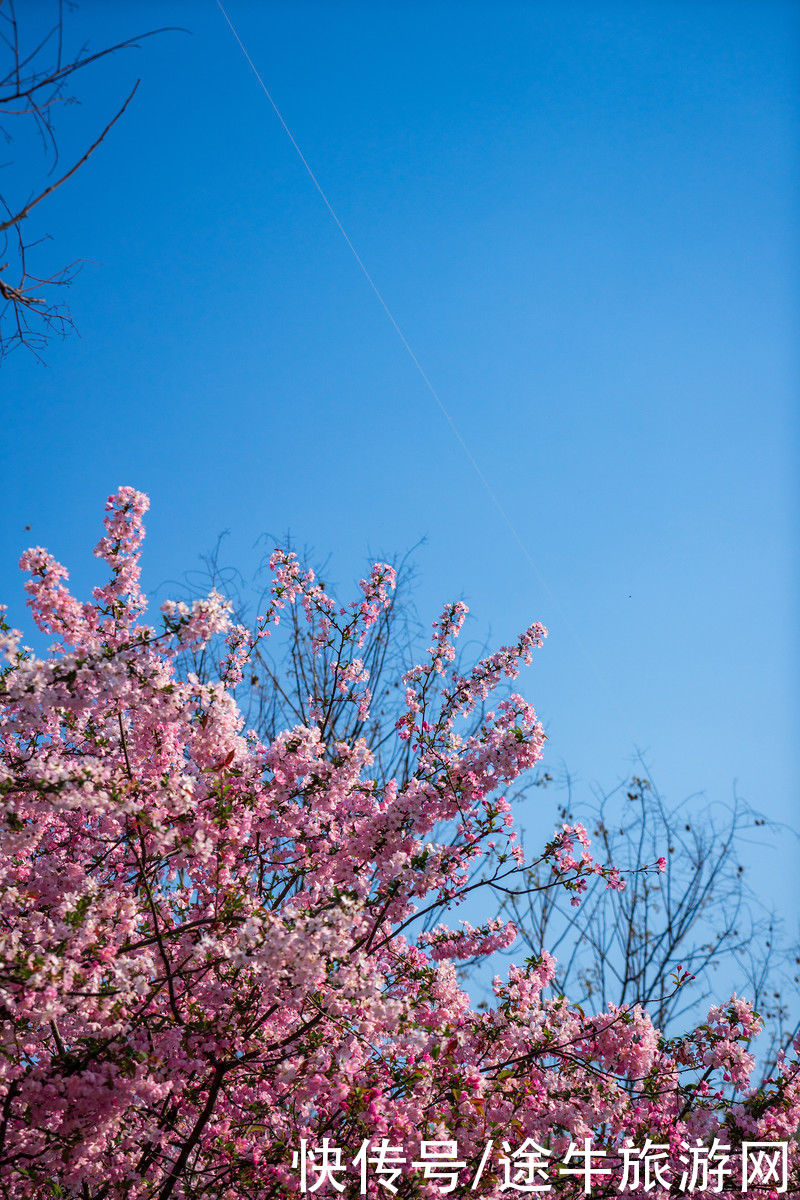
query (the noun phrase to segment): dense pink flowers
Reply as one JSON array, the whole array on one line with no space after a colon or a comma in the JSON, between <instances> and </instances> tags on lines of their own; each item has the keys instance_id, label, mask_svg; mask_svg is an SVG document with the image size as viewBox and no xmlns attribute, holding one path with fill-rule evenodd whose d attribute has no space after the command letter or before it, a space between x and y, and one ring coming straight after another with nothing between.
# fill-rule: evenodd
<instances>
[{"instance_id":1,"label":"dense pink flowers","mask_svg":"<svg viewBox=\"0 0 800 1200\"><path fill-rule=\"evenodd\" d=\"M95 1200L237 1200L295 1195L300 1185L292 1154L327 1137L355 1151L366 1141L386 1139L418 1158L421 1139L457 1139L464 1180L471 1179L486 1144L530 1140L553 1156L590 1137L605 1153L613 1191L636 1145L664 1143L669 1175L698 1138L729 1143L792 1138L798 1127L800 1084L796 1059L782 1060L774 1078L752 1088L749 1043L760 1023L744 1000L734 997L679 1039L666 1040L638 1005L589 1014L549 991L555 965L547 951L495 980L491 1006L477 1010L460 984L453 962L513 947L515 928L492 917L476 927L448 916L481 874L499 890L522 886L522 862L505 791L541 755L546 737L529 702L511 693L482 708L503 680L514 678L546 634L539 624L467 672L453 672L454 645L467 611L460 603L444 608L425 661L405 674L405 708L396 728L410 755L404 780L378 781L365 740L328 742L320 697L310 696L312 723L285 730L269 745L249 734L234 695L249 655L289 603L302 605L332 666L334 692L363 720L370 706L369 678L360 653L367 632L390 602L394 571L378 564L351 605L338 604L292 554L275 551L273 597L254 634L234 624L222 596L163 606L159 628L146 625L138 570L147 498L125 487L109 499L99 554L110 577L87 604L70 595L66 570L39 547L22 557L36 625L59 639L48 658L36 658L7 627L0 640L5 666L0 681L0 1189L11 1200L72 1196ZM578 902L586 876L599 872L613 889L625 883L610 864L595 864L585 829L578 825L559 828L539 859L551 865L549 886L568 888ZM178 674L177 655L213 639L225 646L216 683ZM401 1167L401 1195L439 1195L411 1164ZM500 1197L496 1175L487 1174L472 1195ZM560 1196L583 1195L581 1180L567 1176L557 1183ZM790 1144L791 1194L798 1195L797 1147ZM670 1190L660 1185L634 1194L666 1200ZM724 1195L741 1195L735 1171L724 1184ZM421 935L423 916L440 922Z\"/></svg>"}]
</instances>

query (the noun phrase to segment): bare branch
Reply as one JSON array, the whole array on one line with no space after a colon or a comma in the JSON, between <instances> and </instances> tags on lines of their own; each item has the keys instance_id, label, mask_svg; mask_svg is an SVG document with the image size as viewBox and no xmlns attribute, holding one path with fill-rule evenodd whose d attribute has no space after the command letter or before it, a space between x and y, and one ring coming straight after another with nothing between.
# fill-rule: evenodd
<instances>
[{"instance_id":1,"label":"bare branch","mask_svg":"<svg viewBox=\"0 0 800 1200\"><path fill-rule=\"evenodd\" d=\"M46 188L36 197L29 202L15 216L4 222L0 223L0 232L3 232L11 227L15 226L27 216L33 208L70 178L87 160L104 139L112 127L124 113L138 88L140 80L137 80L133 88L125 101L114 117L110 120L101 133L79 160L62 176L54 183Z\"/></svg>"},{"instance_id":2,"label":"bare branch","mask_svg":"<svg viewBox=\"0 0 800 1200\"><path fill-rule=\"evenodd\" d=\"M41 140L42 150L48 160L47 174L53 176L60 157L53 124L55 107L71 104L76 99L66 91L69 80L79 71L122 50L136 47L145 39L167 31L177 31L177 26L154 29L92 52L85 46L71 57L64 50L64 5L58 0L52 25L34 37L23 36L13 0L0 1L0 132L9 144L17 128L34 130ZM75 276L75 264L55 270L31 271L27 253L46 239L39 236L29 240L21 232L32 211L83 167L127 109L139 85L138 79L120 108L74 164L51 183L44 178L39 186L16 188L22 195L13 200L0 196L0 207L4 214L0 224L0 257L9 259L0 268L0 360L19 344L25 346L42 362L41 352L53 335L64 336L73 324L63 304L57 301L53 289L67 286Z\"/></svg>"}]
</instances>

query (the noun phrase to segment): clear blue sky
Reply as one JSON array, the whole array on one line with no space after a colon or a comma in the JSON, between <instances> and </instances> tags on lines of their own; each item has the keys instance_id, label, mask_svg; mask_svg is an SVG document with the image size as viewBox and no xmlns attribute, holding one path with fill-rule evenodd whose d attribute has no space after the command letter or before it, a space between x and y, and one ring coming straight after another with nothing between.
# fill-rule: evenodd
<instances>
[{"instance_id":1,"label":"clear blue sky","mask_svg":"<svg viewBox=\"0 0 800 1200\"><path fill-rule=\"evenodd\" d=\"M152 502L144 577L153 588L192 569L222 529L231 529L228 559L246 569L256 565L258 534L285 531L327 556L339 581L358 577L366 554L393 556L423 537L419 609L432 618L443 600L462 595L475 613L472 636L503 641L537 618L552 632L524 684L550 731L550 766L611 787L641 747L660 786L674 801L695 790L725 802L737 790L772 816L798 822L798 151L800 8L767 0L702 3L229 2L230 14L331 201L467 442L534 557L546 589L522 556L373 296L212 1L82 2L71 22L74 39L98 47L157 24L185 25L191 34L167 34L83 73L80 106L58 118L64 164L84 148L139 75L143 82L129 111L93 160L31 217L31 233L52 234L42 266L89 259L69 295L80 336L50 347L45 368L20 351L3 366L3 594L17 623L25 620L16 560L25 544L42 543L63 559L82 593L96 580L92 555L106 494L121 482L146 490ZM787 837L777 847L788 879L771 894L797 908L797 844ZM759 888L772 891L776 865L753 853Z\"/></svg>"}]
</instances>

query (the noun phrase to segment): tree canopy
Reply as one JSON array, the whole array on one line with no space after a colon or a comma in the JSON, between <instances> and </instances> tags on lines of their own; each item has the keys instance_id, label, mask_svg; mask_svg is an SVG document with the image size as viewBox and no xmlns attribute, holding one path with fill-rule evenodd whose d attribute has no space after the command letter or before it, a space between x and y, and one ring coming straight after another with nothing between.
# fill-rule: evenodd
<instances>
[{"instance_id":1,"label":"tree canopy","mask_svg":"<svg viewBox=\"0 0 800 1200\"><path fill-rule=\"evenodd\" d=\"M404 675L395 736L409 754L401 777L377 776L364 736L332 737L330 716L340 702L367 723L372 699L362 652L370 631L391 602L394 569L376 563L350 603L336 601L290 551L272 554L272 591L254 629L238 624L218 591L191 603L166 602L157 624L146 623L139 564L147 497L127 486L109 497L98 554L109 576L84 603L68 590L66 569L38 546L22 557L35 624L57 640L46 658L38 657L5 625L0 727L2 737L0 1179L8 1197L80 1196L86 1200L275 1197L301 1193L425 1197L460 1188L488 1198L514 1191L665 1197L681 1192L778 1195L776 1176L751 1174L758 1144L784 1147L790 1194L797 1194L800 1085L797 1060L781 1056L771 1078L755 1081L749 1045L761 1022L745 999L734 996L713 1005L704 1022L668 1039L641 1004L610 1005L591 1013L560 995L543 995L556 966L545 945L494 980L492 1005L478 1011L458 982L455 964L514 944L516 924L497 915L476 928L450 914L470 890L483 887L498 900L529 888L565 889L576 906L591 879L621 891L627 879L613 864L595 861L585 827L564 821L532 864L519 847L506 791L542 756L546 737L529 701L497 691L542 644L546 630L535 622L513 643L465 668L453 665L466 605L445 605L422 660ZM305 719L265 740L247 728L234 694L253 655L292 605L310 621L329 686L309 693ZM225 649L214 680L178 670L183 655L222 636ZM635 868L641 874L663 871L664 858Z\"/></svg>"}]
</instances>

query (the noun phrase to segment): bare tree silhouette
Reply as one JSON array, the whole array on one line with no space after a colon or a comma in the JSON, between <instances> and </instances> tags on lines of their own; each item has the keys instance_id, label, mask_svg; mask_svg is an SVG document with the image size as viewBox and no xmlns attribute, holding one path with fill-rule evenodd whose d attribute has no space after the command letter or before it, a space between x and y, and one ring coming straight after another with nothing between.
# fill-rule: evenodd
<instances>
[{"instance_id":1,"label":"bare tree silhouette","mask_svg":"<svg viewBox=\"0 0 800 1200\"><path fill-rule=\"evenodd\" d=\"M595 856L625 869L666 858L665 873L630 873L624 892L610 895L600 879L590 884L579 908L565 905L549 890L507 897L503 913L516 921L521 937L535 956L545 947L558 958L554 989L583 1004L642 1004L662 1031L729 984L744 992L765 1020L768 1044L760 1046L763 1057L772 1063L779 1048L788 1046L798 1029L784 996L795 993L800 980L798 950L790 948L779 917L749 888L742 860L752 831L768 829L774 835L784 832L736 796L730 805L713 805L696 798L670 807L650 780L638 774L591 803L578 805L570 776L562 781L568 797L559 807L560 821L583 820L592 838ZM691 988L675 989L674 975L680 969L695 977ZM553 783L550 775L539 775L540 787Z\"/></svg>"},{"instance_id":2,"label":"bare tree silhouette","mask_svg":"<svg viewBox=\"0 0 800 1200\"><path fill-rule=\"evenodd\" d=\"M20 136L37 135L41 150L41 168L37 176L15 178L0 190L0 360L17 346L25 346L41 361L42 351L53 336L64 336L73 325L60 291L74 279L79 264L74 262L54 268L37 264L45 257L40 245L47 238L31 238L26 221L32 211L71 178L95 152L130 104L139 84L139 80L81 155L61 170L56 133L56 113L77 100L73 90L76 74L107 56L132 47L167 28L152 30L92 52L86 45L73 54L65 51L65 14L75 6L54 0L50 23L42 27L42 5L19 6L14 0L0 0L0 136L10 148ZM20 20L19 11L24 10L27 20ZM11 162L4 163L6 178Z\"/></svg>"}]
</instances>

